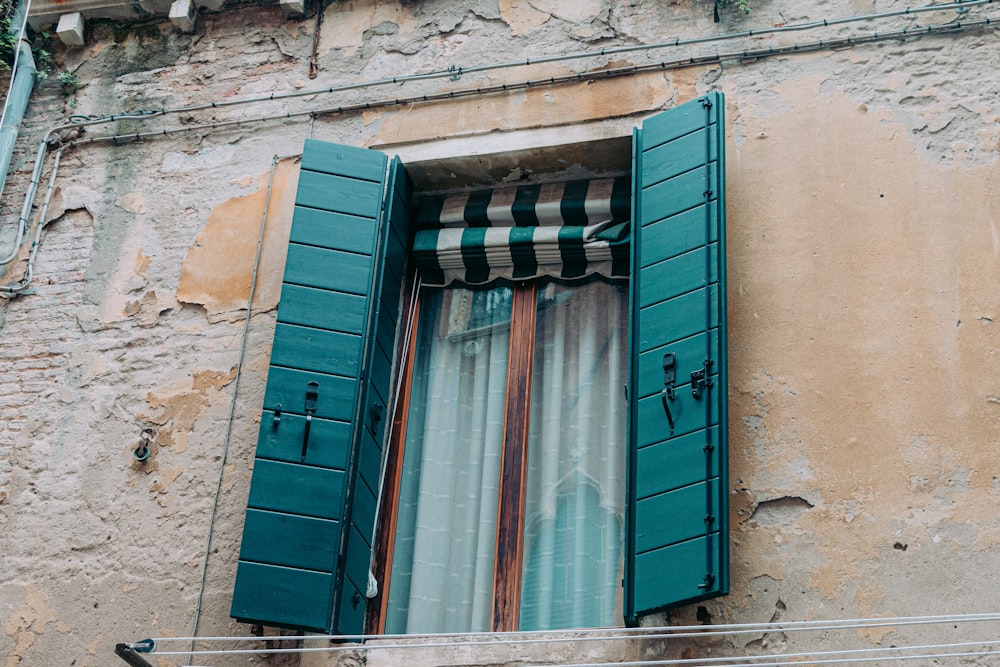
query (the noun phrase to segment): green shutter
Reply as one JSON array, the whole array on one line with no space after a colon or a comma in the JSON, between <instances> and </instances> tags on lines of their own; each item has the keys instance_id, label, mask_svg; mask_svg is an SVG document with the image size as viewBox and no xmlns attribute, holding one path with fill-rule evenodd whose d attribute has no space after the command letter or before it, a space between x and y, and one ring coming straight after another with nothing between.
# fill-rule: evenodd
<instances>
[{"instance_id":1,"label":"green shutter","mask_svg":"<svg viewBox=\"0 0 1000 667\"><path fill-rule=\"evenodd\" d=\"M322 632L360 633L363 629L364 601L380 453L380 435L371 429L369 402L388 400L388 379L403 257L396 249L406 221L387 224L382 210L386 192L386 156L374 151L308 140L304 150L266 389L231 612L239 621ZM309 391L315 391L314 407L307 409ZM399 265L385 271L389 254Z\"/></svg>"},{"instance_id":2,"label":"green shutter","mask_svg":"<svg viewBox=\"0 0 1000 667\"><path fill-rule=\"evenodd\" d=\"M729 580L728 541L727 371L724 224L724 102L721 94L713 93L647 119L635 134L632 259L629 406L630 453L627 510L627 549L625 587L625 617L632 625L643 614L728 593ZM664 360L671 360L675 378L671 392L666 391Z\"/></svg>"}]
</instances>

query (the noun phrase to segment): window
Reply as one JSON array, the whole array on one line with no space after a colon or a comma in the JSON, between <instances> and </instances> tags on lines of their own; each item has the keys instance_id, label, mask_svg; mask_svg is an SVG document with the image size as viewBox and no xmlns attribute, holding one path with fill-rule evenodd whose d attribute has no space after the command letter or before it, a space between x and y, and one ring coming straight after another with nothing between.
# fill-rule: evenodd
<instances>
[{"instance_id":1,"label":"window","mask_svg":"<svg viewBox=\"0 0 1000 667\"><path fill-rule=\"evenodd\" d=\"M426 293L421 302L398 498L386 610L386 632L449 632L606 626L620 623L626 445L624 401L627 287L600 278L582 284L549 282L478 290L437 288ZM509 590L520 604L494 606L493 590ZM498 532L498 525L516 528Z\"/></svg>"},{"instance_id":2,"label":"window","mask_svg":"<svg viewBox=\"0 0 1000 667\"><path fill-rule=\"evenodd\" d=\"M383 452L404 268L409 246L411 188L403 165L376 152L309 141L303 159L231 613L244 621L345 634L361 634L367 605L381 604L387 591L373 591L369 583L380 468ZM623 378L627 387L625 452L610 456L625 472L624 508L611 508L601 481L593 484L593 466L579 464L593 449L537 474L579 489L572 502L550 494L547 509L532 515L535 460L553 451L542 413L551 407L530 405L517 478L526 485L524 508L515 508L525 566L504 565L502 547L496 568L502 581L521 581L516 595L489 592L494 607L520 598L519 616L531 626L592 624L593 620L557 619L542 608L557 574L541 565L560 531L548 519L571 514L598 526L606 542L573 550L584 558L604 549L621 529L624 588L617 590L626 623L647 612L726 593L728 586L728 560L726 451L723 132L721 95L713 94L645 120L635 139L629 292L620 321L627 331ZM442 291L437 325L423 329L444 331L443 355L478 355L538 311L573 301L574 295L549 282L538 287L532 300L510 295L510 324L504 324L505 295L474 290L466 299L486 299L466 322L440 324L447 309ZM554 331L535 330L536 372L552 372L544 342ZM572 614L604 605L566 604ZM498 513L498 534L509 528ZM511 450L502 444L499 455L508 458ZM433 422L424 413L413 418Z\"/></svg>"}]
</instances>

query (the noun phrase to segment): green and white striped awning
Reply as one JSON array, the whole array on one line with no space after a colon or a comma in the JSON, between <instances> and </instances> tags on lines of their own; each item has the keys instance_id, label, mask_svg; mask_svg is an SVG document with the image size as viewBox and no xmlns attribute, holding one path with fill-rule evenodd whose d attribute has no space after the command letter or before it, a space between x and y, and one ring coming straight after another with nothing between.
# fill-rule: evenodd
<instances>
[{"instance_id":1,"label":"green and white striped awning","mask_svg":"<svg viewBox=\"0 0 1000 667\"><path fill-rule=\"evenodd\" d=\"M628 278L629 268L630 177L624 177L497 188L456 194L427 196L418 211L413 252L417 268L425 285L441 286L456 282L472 285L482 285L499 279L524 280L545 276L571 280L596 274L614 278Z\"/></svg>"}]
</instances>

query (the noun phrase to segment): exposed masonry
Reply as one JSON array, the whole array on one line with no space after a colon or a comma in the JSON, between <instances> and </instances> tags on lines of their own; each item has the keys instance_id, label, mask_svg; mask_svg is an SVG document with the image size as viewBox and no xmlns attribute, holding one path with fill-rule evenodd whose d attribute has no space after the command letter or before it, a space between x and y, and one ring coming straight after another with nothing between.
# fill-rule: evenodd
<instances>
[{"instance_id":1,"label":"exposed masonry","mask_svg":"<svg viewBox=\"0 0 1000 667\"><path fill-rule=\"evenodd\" d=\"M996 185L1000 84L995 33L938 38L652 75L617 82L608 96L601 84L316 120L314 136L359 145L416 142L454 132L472 135L506 127L584 124L608 116L635 118L717 88L727 95L733 517L733 594L672 612L673 622L698 624L993 609L1000 599L981 582L998 568L1000 482L995 474L998 357ZM239 267L225 276L248 278L253 255L240 240L256 236L272 156L297 153L310 125L305 121L192 133L133 145L80 147L66 152L36 269L36 294L0 302L0 623L0 650L8 667L39 664L114 665L109 646L147 636L188 635L198 595L212 503L239 354L246 283L213 281L213 266ZM703 0L560 0L394 3L358 0L330 4L321 30L318 79L308 79L314 17L287 22L276 7L244 7L201 17L196 35L173 34L164 22L126 27L92 21L86 49L56 52L59 68L75 71L83 86L69 97L51 77L34 94L0 209L0 247L8 248L35 144L49 127L74 114L103 114L333 85L470 63L481 63L847 15L857 11L850 2L762 2L716 27ZM199 631L210 635L249 634L227 617L266 369L294 176L293 164L274 192L285 197L270 221L214 531ZM617 658L693 658L739 653L904 643L906 631L873 631L821 638L772 633L723 641L638 642ZM414 654L359 652L344 664L501 664L600 660L576 646L561 654L483 655L460 651ZM640 55L543 68L551 76L598 66L646 62ZM131 452L146 427L154 431L154 457L140 466ZM254 106L180 118L184 124L266 112ZM297 658L219 658L206 665L301 664ZM526 75L499 71L461 83L496 84ZM414 89L435 92L450 84L432 81ZM952 640L955 634L935 629L933 639ZM12 264L5 281L24 269Z\"/></svg>"},{"instance_id":2,"label":"exposed masonry","mask_svg":"<svg viewBox=\"0 0 1000 667\"><path fill-rule=\"evenodd\" d=\"M749 518L764 526L769 526L792 523L801 514L814 507L814 504L800 497L785 497L762 501L758 503Z\"/></svg>"}]
</instances>

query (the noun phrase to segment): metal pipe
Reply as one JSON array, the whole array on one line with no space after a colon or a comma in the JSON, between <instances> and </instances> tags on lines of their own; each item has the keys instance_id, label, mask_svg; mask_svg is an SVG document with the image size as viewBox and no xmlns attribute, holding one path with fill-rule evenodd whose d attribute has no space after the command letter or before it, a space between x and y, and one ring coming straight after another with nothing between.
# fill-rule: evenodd
<instances>
[{"instance_id":1,"label":"metal pipe","mask_svg":"<svg viewBox=\"0 0 1000 667\"><path fill-rule=\"evenodd\" d=\"M0 293L7 294L29 294L29 286L33 276L33 267L41 239L42 232L46 223L45 219L55 187L55 181L63 148L56 151L52 169L49 178L48 185L32 243L25 274L21 279L14 283L0 286ZM16 256L27 219L23 214L19 224L18 245L13 249ZM37 182L33 175L32 185L36 186ZM26 204L30 211L30 200Z\"/></svg>"},{"instance_id":2,"label":"metal pipe","mask_svg":"<svg viewBox=\"0 0 1000 667\"><path fill-rule=\"evenodd\" d=\"M19 130L35 80L36 69L30 47L23 38L24 24L26 20L28 0L20 0L11 20L8 33L17 39L14 69L8 96L5 102L2 122L0 122L0 197L1 197L11 162Z\"/></svg>"}]
</instances>

